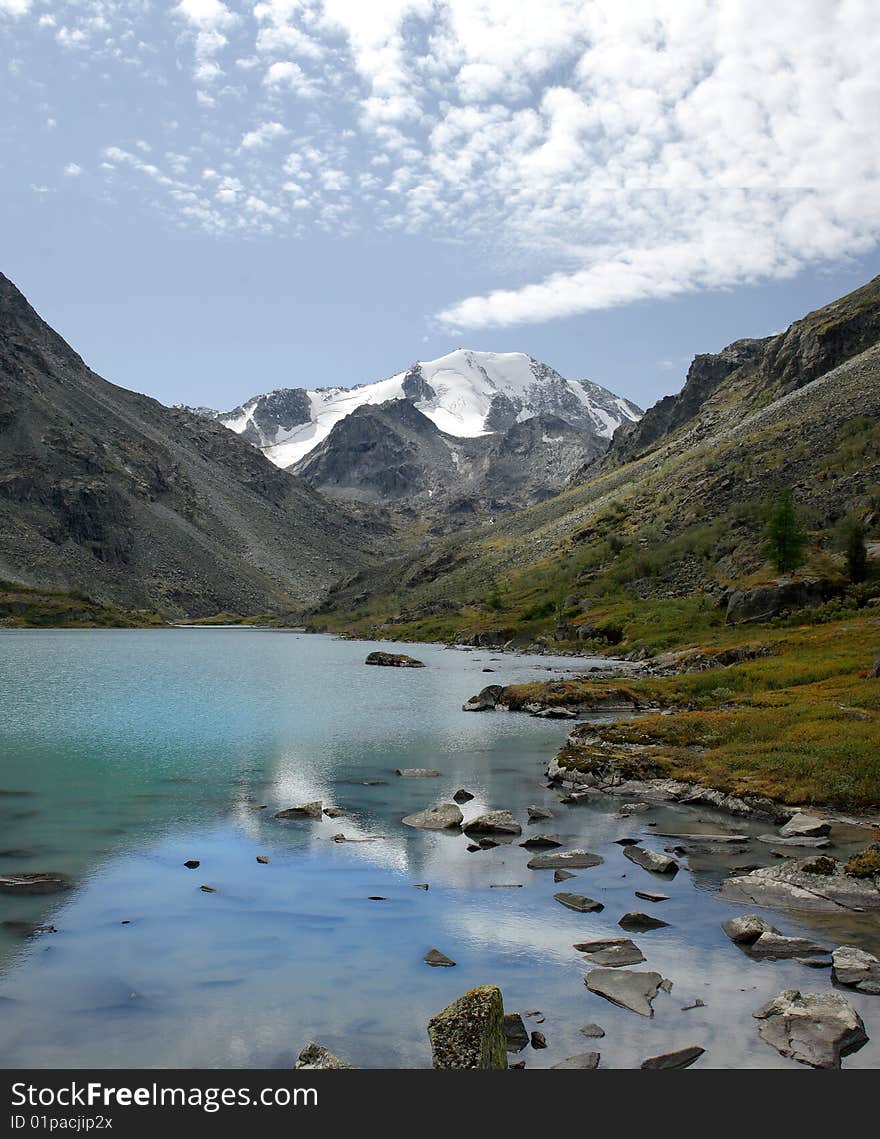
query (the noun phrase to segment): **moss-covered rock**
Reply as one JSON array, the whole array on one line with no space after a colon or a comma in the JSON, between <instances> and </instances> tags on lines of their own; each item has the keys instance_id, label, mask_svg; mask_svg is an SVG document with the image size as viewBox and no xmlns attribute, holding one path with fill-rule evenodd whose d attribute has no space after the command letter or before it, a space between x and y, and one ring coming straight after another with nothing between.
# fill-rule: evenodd
<instances>
[{"instance_id":1,"label":"moss-covered rock","mask_svg":"<svg viewBox=\"0 0 880 1139\"><path fill-rule=\"evenodd\" d=\"M444 1008L430 1020L427 1029L432 1049L434 1069L505 1069L507 1065L503 1002L500 990L495 985L482 985L469 991Z\"/></svg>"},{"instance_id":2,"label":"moss-covered rock","mask_svg":"<svg viewBox=\"0 0 880 1139\"><path fill-rule=\"evenodd\" d=\"M864 879L880 876L880 843L873 843L864 850L851 856L844 867L845 874L855 878Z\"/></svg>"}]
</instances>

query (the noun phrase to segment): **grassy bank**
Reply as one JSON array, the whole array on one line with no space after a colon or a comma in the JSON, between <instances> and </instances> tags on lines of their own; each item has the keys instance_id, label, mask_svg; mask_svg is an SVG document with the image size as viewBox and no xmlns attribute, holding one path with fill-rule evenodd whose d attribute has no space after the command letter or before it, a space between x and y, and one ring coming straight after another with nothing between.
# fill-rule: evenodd
<instances>
[{"instance_id":1,"label":"grassy bank","mask_svg":"<svg viewBox=\"0 0 880 1139\"><path fill-rule=\"evenodd\" d=\"M124 628L161 627L166 623L161 615L153 611L134 611L99 603L78 592L28 587L17 583L0 581L0 628Z\"/></svg>"}]
</instances>

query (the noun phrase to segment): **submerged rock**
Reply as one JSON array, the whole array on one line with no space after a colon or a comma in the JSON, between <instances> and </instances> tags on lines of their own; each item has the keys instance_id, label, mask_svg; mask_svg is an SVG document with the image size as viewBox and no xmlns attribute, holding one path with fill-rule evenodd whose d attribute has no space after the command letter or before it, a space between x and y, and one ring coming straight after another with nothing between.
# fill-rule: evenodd
<instances>
[{"instance_id":1,"label":"submerged rock","mask_svg":"<svg viewBox=\"0 0 880 1139\"><path fill-rule=\"evenodd\" d=\"M413 768L411 769L396 769L395 774L400 777L409 778L431 778L438 777L442 774L438 770L428 769Z\"/></svg>"},{"instance_id":2,"label":"submerged rock","mask_svg":"<svg viewBox=\"0 0 880 1139\"><path fill-rule=\"evenodd\" d=\"M841 1057L863 1046L868 1039L863 1022L858 1014L844 997L835 993L804 993L790 988L754 1012L753 1016L761 1021L759 1028L761 1037L783 1055L815 1068L828 1069L840 1067Z\"/></svg>"},{"instance_id":3,"label":"submerged rock","mask_svg":"<svg viewBox=\"0 0 880 1139\"><path fill-rule=\"evenodd\" d=\"M640 1068L648 1070L666 1070L684 1068L688 1067L706 1052L704 1048L697 1046L691 1046L676 1051L651 1057L641 1063Z\"/></svg>"},{"instance_id":4,"label":"submerged rock","mask_svg":"<svg viewBox=\"0 0 880 1139\"><path fill-rule=\"evenodd\" d=\"M522 833L521 826L511 812L506 810L496 810L481 815L464 824L462 828L466 834L487 834L518 835Z\"/></svg>"},{"instance_id":5,"label":"submerged rock","mask_svg":"<svg viewBox=\"0 0 880 1139\"><path fill-rule=\"evenodd\" d=\"M423 959L429 966L440 967L451 967L456 965L456 962L435 948L431 948Z\"/></svg>"},{"instance_id":6,"label":"submerged rock","mask_svg":"<svg viewBox=\"0 0 880 1139\"><path fill-rule=\"evenodd\" d=\"M369 665L392 667L419 668L425 667L424 662L405 654L396 654L380 651L373 651L367 657L365 663Z\"/></svg>"},{"instance_id":7,"label":"submerged rock","mask_svg":"<svg viewBox=\"0 0 880 1139\"><path fill-rule=\"evenodd\" d=\"M73 884L71 879L67 875L56 872L26 872L24 873L0 873L0 892L24 895L44 894L64 891L71 888Z\"/></svg>"},{"instance_id":8,"label":"submerged rock","mask_svg":"<svg viewBox=\"0 0 880 1139\"><path fill-rule=\"evenodd\" d=\"M601 856L582 850L577 849L570 851L558 851L537 855L526 864L529 869L587 869L601 864L605 861Z\"/></svg>"},{"instance_id":9,"label":"submerged rock","mask_svg":"<svg viewBox=\"0 0 880 1139\"><path fill-rule=\"evenodd\" d=\"M275 813L274 818L281 819L293 819L300 818L321 819L323 814L323 804L321 800L291 807Z\"/></svg>"},{"instance_id":10,"label":"submerged rock","mask_svg":"<svg viewBox=\"0 0 880 1139\"><path fill-rule=\"evenodd\" d=\"M668 854L662 854L641 846L628 846L623 849L624 856L641 867L654 873L674 875L680 868L675 858Z\"/></svg>"},{"instance_id":11,"label":"submerged rock","mask_svg":"<svg viewBox=\"0 0 880 1139\"><path fill-rule=\"evenodd\" d=\"M604 909L604 905L597 901L583 896L565 892L555 893L554 898L564 906L572 910L579 912L599 912Z\"/></svg>"},{"instance_id":12,"label":"submerged rock","mask_svg":"<svg viewBox=\"0 0 880 1139\"><path fill-rule=\"evenodd\" d=\"M443 1070L465 1069L472 1070L507 1069L507 1041L505 1036L503 1002L500 990L494 985L484 985L471 990L444 1008L430 1020L427 1031L431 1044L434 1069Z\"/></svg>"},{"instance_id":13,"label":"submerged rock","mask_svg":"<svg viewBox=\"0 0 880 1139\"><path fill-rule=\"evenodd\" d=\"M342 1069L355 1070L353 1065L347 1064L325 1047L314 1042L310 1042L302 1049L293 1069L313 1070L334 1069Z\"/></svg>"},{"instance_id":14,"label":"submerged rock","mask_svg":"<svg viewBox=\"0 0 880 1139\"><path fill-rule=\"evenodd\" d=\"M638 911L632 911L623 915L617 924L625 930L637 932L650 930L669 926L667 922Z\"/></svg>"},{"instance_id":15,"label":"submerged rock","mask_svg":"<svg viewBox=\"0 0 880 1139\"><path fill-rule=\"evenodd\" d=\"M598 968L592 970L584 980L587 988L608 1000L612 1003L646 1017L653 1017L652 1003L664 978L657 972L642 972L625 969Z\"/></svg>"},{"instance_id":16,"label":"submerged rock","mask_svg":"<svg viewBox=\"0 0 880 1139\"><path fill-rule=\"evenodd\" d=\"M403 818L402 824L419 829L440 830L459 828L463 820L463 816L458 806L453 803L445 803L422 810Z\"/></svg>"},{"instance_id":17,"label":"submerged rock","mask_svg":"<svg viewBox=\"0 0 880 1139\"><path fill-rule=\"evenodd\" d=\"M600 1053L596 1052L585 1052L577 1054L551 1066L552 1069L572 1069L593 1070L598 1068L600 1060Z\"/></svg>"},{"instance_id":18,"label":"submerged rock","mask_svg":"<svg viewBox=\"0 0 880 1139\"><path fill-rule=\"evenodd\" d=\"M861 992L875 995L880 994L880 960L872 954L852 946L841 946L832 951L832 977L835 982L848 987L852 987Z\"/></svg>"}]
</instances>

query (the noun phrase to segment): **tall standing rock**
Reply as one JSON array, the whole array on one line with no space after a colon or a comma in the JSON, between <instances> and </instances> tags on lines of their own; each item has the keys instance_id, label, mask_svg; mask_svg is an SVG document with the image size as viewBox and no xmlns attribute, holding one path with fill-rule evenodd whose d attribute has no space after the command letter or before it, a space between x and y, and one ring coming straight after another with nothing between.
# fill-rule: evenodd
<instances>
[{"instance_id":1,"label":"tall standing rock","mask_svg":"<svg viewBox=\"0 0 880 1139\"><path fill-rule=\"evenodd\" d=\"M433 1068L438 1069L507 1069L505 1025L502 994L495 985L482 985L469 991L444 1008L430 1020L427 1029L432 1048Z\"/></svg>"}]
</instances>

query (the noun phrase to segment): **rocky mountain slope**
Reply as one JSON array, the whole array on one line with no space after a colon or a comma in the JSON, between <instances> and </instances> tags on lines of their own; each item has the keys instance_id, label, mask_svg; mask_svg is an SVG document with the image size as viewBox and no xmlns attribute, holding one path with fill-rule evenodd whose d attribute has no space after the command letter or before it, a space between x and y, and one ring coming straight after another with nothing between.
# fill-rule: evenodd
<instances>
[{"instance_id":1,"label":"rocky mountain slope","mask_svg":"<svg viewBox=\"0 0 880 1139\"><path fill-rule=\"evenodd\" d=\"M83 591L98 602L196 616L229 611L247 614L315 605L333 582L368 564L371 537L349 513L326 500L217 423L114 386L93 373L71 347L41 319L10 280L0 274L0 578L37 587Z\"/></svg>"},{"instance_id":2,"label":"rocky mountain slope","mask_svg":"<svg viewBox=\"0 0 880 1139\"><path fill-rule=\"evenodd\" d=\"M538 637L581 644L662 647L676 620L694 634L720 620L730 591L774 583L774 574L763 554L763 530L770 507L782 490L790 490L810 538L806 565L799 576L826 582L811 600L822 600L844 584L835 530L845 518L858 518L876 543L880 524L880 278L793 324L784 334L764 340L741 340L717 355L696 358L681 393L653 407L636 426L619 429L610 454L585 466L566 492L465 535L456 535L383 568L381 578L366 572L335 594L316 621L412 638L484 637L528 643ZM851 604L871 600L864 589Z\"/></svg>"}]
</instances>

